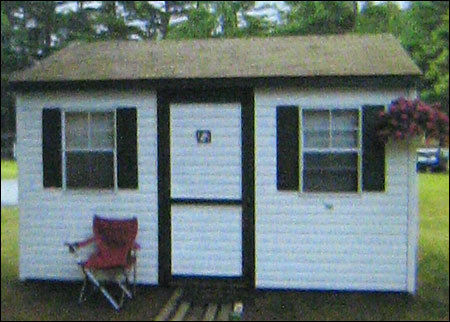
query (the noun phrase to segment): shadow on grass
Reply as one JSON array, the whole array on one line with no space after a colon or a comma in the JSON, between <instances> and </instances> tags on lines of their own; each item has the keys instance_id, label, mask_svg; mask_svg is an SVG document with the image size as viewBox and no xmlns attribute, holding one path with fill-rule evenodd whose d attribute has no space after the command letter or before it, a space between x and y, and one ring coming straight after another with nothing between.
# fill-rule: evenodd
<instances>
[{"instance_id":1,"label":"shadow on grass","mask_svg":"<svg viewBox=\"0 0 450 322\"><path fill-rule=\"evenodd\" d=\"M403 293L363 292L337 292L260 290L187 288L184 300L203 306L210 302L219 303L232 303L241 300L244 304L244 320L422 320L443 320L448 318L448 285L444 282L442 289L429 288L433 285L422 285L423 290L416 296ZM88 301L78 306L77 300L81 283L38 281L20 282L16 280L2 280L2 320L149 320L156 316L171 294L173 289L145 286L137 286L137 299L127 302L121 313L116 313L100 293L90 294ZM8 307L7 303L14 303L14 307Z\"/></svg>"},{"instance_id":2,"label":"shadow on grass","mask_svg":"<svg viewBox=\"0 0 450 322\"><path fill-rule=\"evenodd\" d=\"M121 312L117 313L102 295L97 291L90 293L87 301L78 305L78 297L82 282L67 282L33 281L21 282L17 280L2 280L2 299L1 310L2 320L147 320L151 320L159 311L171 294L171 289L159 287L140 286L136 287L136 299L126 302ZM116 295L113 287L110 293Z\"/></svg>"},{"instance_id":3,"label":"shadow on grass","mask_svg":"<svg viewBox=\"0 0 450 322\"><path fill-rule=\"evenodd\" d=\"M256 319L257 317L263 320L380 320L405 319L405 313L414 308L415 300L411 295L400 293L380 293L358 292L328 292L300 291L296 292L282 291L258 291L254 293L254 298L248 303L245 317L248 319Z\"/></svg>"}]
</instances>

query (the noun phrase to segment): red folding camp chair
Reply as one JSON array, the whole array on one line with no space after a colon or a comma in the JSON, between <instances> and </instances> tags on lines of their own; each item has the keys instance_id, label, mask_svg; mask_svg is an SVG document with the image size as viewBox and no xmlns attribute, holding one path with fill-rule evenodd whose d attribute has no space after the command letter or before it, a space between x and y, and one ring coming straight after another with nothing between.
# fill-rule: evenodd
<instances>
[{"instance_id":1,"label":"red folding camp chair","mask_svg":"<svg viewBox=\"0 0 450 322\"><path fill-rule=\"evenodd\" d=\"M94 215L93 224L93 237L81 242L73 243L66 243L70 252L78 258L77 250L94 242L96 246L96 252L91 255L86 261L77 262L84 275L84 280L79 299L79 303L86 300L85 292L89 282L95 287L100 290L114 308L119 311L123 305L125 295L131 300L135 294L136 274L137 256L137 251L140 247L135 241L138 229L138 222L136 218L125 220L114 220L102 218ZM117 284L122 291L120 300L117 302L100 282L100 275L103 275L103 280L111 281ZM132 270L133 274L133 281L131 285L129 275Z\"/></svg>"}]
</instances>

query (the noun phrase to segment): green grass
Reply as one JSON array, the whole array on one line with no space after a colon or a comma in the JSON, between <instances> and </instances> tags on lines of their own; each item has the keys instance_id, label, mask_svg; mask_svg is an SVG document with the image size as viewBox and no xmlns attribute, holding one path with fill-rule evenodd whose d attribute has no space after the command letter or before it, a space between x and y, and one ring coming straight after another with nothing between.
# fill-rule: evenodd
<instances>
[{"instance_id":1,"label":"green grass","mask_svg":"<svg viewBox=\"0 0 450 322\"><path fill-rule=\"evenodd\" d=\"M1 179L13 179L17 178L18 170L17 165L18 164L14 161L1 160Z\"/></svg>"},{"instance_id":2,"label":"green grass","mask_svg":"<svg viewBox=\"0 0 450 322\"><path fill-rule=\"evenodd\" d=\"M244 301L245 311L244 318L254 320L411 320L449 320L449 176L440 174L421 174L419 183L420 195L420 226L419 271L418 293L415 297L405 294L390 293L346 292L295 292L273 291L239 291L237 296ZM138 297L118 315L99 297L97 303L92 302L79 307L76 303L77 292L80 285L76 283L30 282L23 283L18 281L18 214L16 209L3 208L1 218L1 320L148 320L155 316L158 310L170 295L169 290L162 288L142 287L138 288ZM198 294L200 298L204 295Z\"/></svg>"}]
</instances>

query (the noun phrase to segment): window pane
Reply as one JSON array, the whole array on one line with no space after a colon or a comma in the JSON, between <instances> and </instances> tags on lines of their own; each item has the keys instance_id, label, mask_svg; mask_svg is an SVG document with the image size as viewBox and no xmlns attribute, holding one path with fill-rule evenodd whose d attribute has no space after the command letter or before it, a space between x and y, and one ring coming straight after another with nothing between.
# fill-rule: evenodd
<instances>
[{"instance_id":1,"label":"window pane","mask_svg":"<svg viewBox=\"0 0 450 322\"><path fill-rule=\"evenodd\" d=\"M305 138L304 146L307 148L325 148L329 147L329 133L328 131L326 132L304 132L304 140Z\"/></svg>"},{"instance_id":2,"label":"window pane","mask_svg":"<svg viewBox=\"0 0 450 322\"><path fill-rule=\"evenodd\" d=\"M341 148L356 148L358 145L358 131L356 130L351 130L349 131L333 131L332 134L332 147Z\"/></svg>"},{"instance_id":3,"label":"window pane","mask_svg":"<svg viewBox=\"0 0 450 322\"><path fill-rule=\"evenodd\" d=\"M69 188L76 188L89 187L90 167L89 152L66 152L66 186Z\"/></svg>"},{"instance_id":4,"label":"window pane","mask_svg":"<svg viewBox=\"0 0 450 322\"><path fill-rule=\"evenodd\" d=\"M315 110L304 110L303 114L303 118L304 140L305 138L304 146L308 148L312 148L329 147L329 124L329 111L327 110L313 111Z\"/></svg>"},{"instance_id":5,"label":"window pane","mask_svg":"<svg viewBox=\"0 0 450 322\"><path fill-rule=\"evenodd\" d=\"M303 190L310 192L342 192L357 191L358 182L357 169L357 153L306 153L304 157Z\"/></svg>"},{"instance_id":6,"label":"window pane","mask_svg":"<svg viewBox=\"0 0 450 322\"><path fill-rule=\"evenodd\" d=\"M112 152L108 152L104 153L100 152L67 152L66 157L66 184L68 188L114 188L114 177L113 154Z\"/></svg>"},{"instance_id":7,"label":"window pane","mask_svg":"<svg viewBox=\"0 0 450 322\"><path fill-rule=\"evenodd\" d=\"M358 110L336 110L332 112L332 147L352 148L357 147L358 143Z\"/></svg>"},{"instance_id":8,"label":"window pane","mask_svg":"<svg viewBox=\"0 0 450 322\"><path fill-rule=\"evenodd\" d=\"M356 110L333 110L332 113L332 122L333 130L353 130L358 129L358 111Z\"/></svg>"},{"instance_id":9,"label":"window pane","mask_svg":"<svg viewBox=\"0 0 450 322\"><path fill-rule=\"evenodd\" d=\"M82 149L88 148L88 113L65 113L65 125L66 145L66 149Z\"/></svg>"},{"instance_id":10,"label":"window pane","mask_svg":"<svg viewBox=\"0 0 450 322\"><path fill-rule=\"evenodd\" d=\"M91 143L91 149L113 149L114 145L114 114L110 112L106 113L91 113L91 130L92 134Z\"/></svg>"},{"instance_id":11,"label":"window pane","mask_svg":"<svg viewBox=\"0 0 450 322\"><path fill-rule=\"evenodd\" d=\"M91 159L90 188L114 188L114 163L113 159L114 157L112 152L97 152L93 153L90 153Z\"/></svg>"}]
</instances>

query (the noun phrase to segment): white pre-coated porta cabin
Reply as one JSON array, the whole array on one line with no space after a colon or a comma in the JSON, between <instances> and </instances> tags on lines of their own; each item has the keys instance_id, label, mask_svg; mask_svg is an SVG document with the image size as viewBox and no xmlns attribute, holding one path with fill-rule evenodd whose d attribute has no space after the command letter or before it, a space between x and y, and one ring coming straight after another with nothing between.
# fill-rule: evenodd
<instances>
[{"instance_id":1,"label":"white pre-coated porta cabin","mask_svg":"<svg viewBox=\"0 0 450 322\"><path fill-rule=\"evenodd\" d=\"M94 214L122 218L137 216L139 223L138 241L142 247L138 264L138 282L145 284L170 285L189 282L228 283L246 287L286 289L363 290L415 292L416 284L418 216L414 145L392 141L380 145L374 126L378 113L398 97L415 98L414 87L420 72L396 39L386 34L173 41L115 41L72 44L30 68L14 75L12 85L17 94L17 158L19 169L20 242L20 279L77 280L82 277L63 243L83 239L91 234Z\"/></svg>"}]
</instances>

